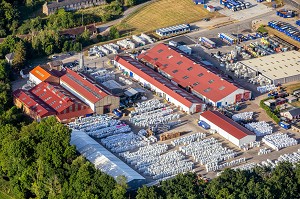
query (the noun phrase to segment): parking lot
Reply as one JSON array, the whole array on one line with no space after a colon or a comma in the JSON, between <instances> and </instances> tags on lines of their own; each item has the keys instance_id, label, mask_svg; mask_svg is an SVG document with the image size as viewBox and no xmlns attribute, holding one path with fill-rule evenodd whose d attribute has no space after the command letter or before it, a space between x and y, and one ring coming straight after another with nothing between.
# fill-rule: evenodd
<instances>
[{"instance_id":1,"label":"parking lot","mask_svg":"<svg viewBox=\"0 0 300 199\"><path fill-rule=\"evenodd\" d=\"M210 0L208 4L213 6L216 7L217 7L218 12L235 20L243 20L251 18L254 16L257 16L263 14L267 12L272 11L272 8L268 7L262 3L257 3L256 1L252 0L246 0L243 2L247 2L251 3L252 6L250 8L242 10L236 11L235 12L226 8L223 7L218 0Z\"/></svg>"}]
</instances>

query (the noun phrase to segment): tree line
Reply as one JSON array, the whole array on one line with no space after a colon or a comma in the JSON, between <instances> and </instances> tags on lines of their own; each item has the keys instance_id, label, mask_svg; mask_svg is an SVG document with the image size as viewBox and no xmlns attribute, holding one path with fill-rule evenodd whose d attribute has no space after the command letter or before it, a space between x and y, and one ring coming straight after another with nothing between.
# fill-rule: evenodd
<instances>
[{"instance_id":1,"label":"tree line","mask_svg":"<svg viewBox=\"0 0 300 199\"><path fill-rule=\"evenodd\" d=\"M225 169L223 173L218 177L206 183L194 173L180 174L174 178L166 181L161 182L159 186L146 187L146 186L139 189L134 194L136 199L200 199L204 198L209 199L293 199L300 198L300 167L299 162L295 167L291 163L283 162L278 165L274 170L267 167L258 167L251 171L243 171L239 170L235 171L230 169Z\"/></svg>"}]
</instances>

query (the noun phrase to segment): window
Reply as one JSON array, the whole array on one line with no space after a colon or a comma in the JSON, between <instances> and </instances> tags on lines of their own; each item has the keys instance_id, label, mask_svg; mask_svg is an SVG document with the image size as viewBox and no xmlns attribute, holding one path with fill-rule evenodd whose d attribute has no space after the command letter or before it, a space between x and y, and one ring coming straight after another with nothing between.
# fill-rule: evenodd
<instances>
[{"instance_id":1,"label":"window","mask_svg":"<svg viewBox=\"0 0 300 199\"><path fill-rule=\"evenodd\" d=\"M205 88L204 92L208 92L212 89L210 87L206 89Z\"/></svg>"},{"instance_id":2,"label":"window","mask_svg":"<svg viewBox=\"0 0 300 199\"><path fill-rule=\"evenodd\" d=\"M214 82L214 80L209 80L208 83L210 84Z\"/></svg>"},{"instance_id":3,"label":"window","mask_svg":"<svg viewBox=\"0 0 300 199\"><path fill-rule=\"evenodd\" d=\"M163 49L160 49L156 52L160 53L163 52Z\"/></svg>"},{"instance_id":4,"label":"window","mask_svg":"<svg viewBox=\"0 0 300 199\"><path fill-rule=\"evenodd\" d=\"M196 82L192 85L195 86L199 85L199 82Z\"/></svg>"},{"instance_id":5,"label":"window","mask_svg":"<svg viewBox=\"0 0 300 199\"><path fill-rule=\"evenodd\" d=\"M162 65L165 67L166 67L169 65L167 64Z\"/></svg>"},{"instance_id":6,"label":"window","mask_svg":"<svg viewBox=\"0 0 300 199\"><path fill-rule=\"evenodd\" d=\"M190 71L194 68L192 67L190 67L186 70Z\"/></svg>"},{"instance_id":7,"label":"window","mask_svg":"<svg viewBox=\"0 0 300 199\"><path fill-rule=\"evenodd\" d=\"M188 76L184 76L183 79L188 79L189 77Z\"/></svg>"},{"instance_id":8,"label":"window","mask_svg":"<svg viewBox=\"0 0 300 199\"><path fill-rule=\"evenodd\" d=\"M153 60L157 61L159 59L157 58L153 58Z\"/></svg>"},{"instance_id":9,"label":"window","mask_svg":"<svg viewBox=\"0 0 300 199\"><path fill-rule=\"evenodd\" d=\"M176 63L178 64L179 65L180 65L184 62L180 61Z\"/></svg>"},{"instance_id":10,"label":"window","mask_svg":"<svg viewBox=\"0 0 300 199\"><path fill-rule=\"evenodd\" d=\"M174 70L171 72L176 73L178 72L178 70Z\"/></svg>"},{"instance_id":11,"label":"window","mask_svg":"<svg viewBox=\"0 0 300 199\"><path fill-rule=\"evenodd\" d=\"M198 78L199 77L203 76L203 73L199 73L201 74L198 74Z\"/></svg>"},{"instance_id":12,"label":"window","mask_svg":"<svg viewBox=\"0 0 300 199\"><path fill-rule=\"evenodd\" d=\"M222 86L218 89L220 90L224 90L225 88L226 87Z\"/></svg>"}]
</instances>

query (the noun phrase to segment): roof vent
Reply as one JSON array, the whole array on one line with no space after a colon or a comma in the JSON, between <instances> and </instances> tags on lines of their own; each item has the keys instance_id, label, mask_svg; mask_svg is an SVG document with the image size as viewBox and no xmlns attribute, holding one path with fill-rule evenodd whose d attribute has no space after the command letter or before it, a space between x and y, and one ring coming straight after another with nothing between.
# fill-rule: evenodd
<instances>
[{"instance_id":1,"label":"roof vent","mask_svg":"<svg viewBox=\"0 0 300 199\"><path fill-rule=\"evenodd\" d=\"M45 92L46 92L46 89L42 90Z\"/></svg>"},{"instance_id":2,"label":"roof vent","mask_svg":"<svg viewBox=\"0 0 300 199\"><path fill-rule=\"evenodd\" d=\"M62 101L59 101L60 104L62 104Z\"/></svg>"}]
</instances>

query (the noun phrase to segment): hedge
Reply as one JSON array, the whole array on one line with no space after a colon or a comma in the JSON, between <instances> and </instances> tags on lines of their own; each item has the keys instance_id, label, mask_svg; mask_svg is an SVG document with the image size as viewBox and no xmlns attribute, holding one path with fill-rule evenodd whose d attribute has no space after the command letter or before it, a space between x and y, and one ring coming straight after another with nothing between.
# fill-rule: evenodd
<instances>
[{"instance_id":1,"label":"hedge","mask_svg":"<svg viewBox=\"0 0 300 199\"><path fill-rule=\"evenodd\" d=\"M273 119L273 120L277 125L280 121L280 117L279 119L278 117L268 106L264 104L264 102L270 99L274 99L273 97L269 97L260 101L260 107L264 109L269 117ZM277 110L276 111L277 113Z\"/></svg>"}]
</instances>

